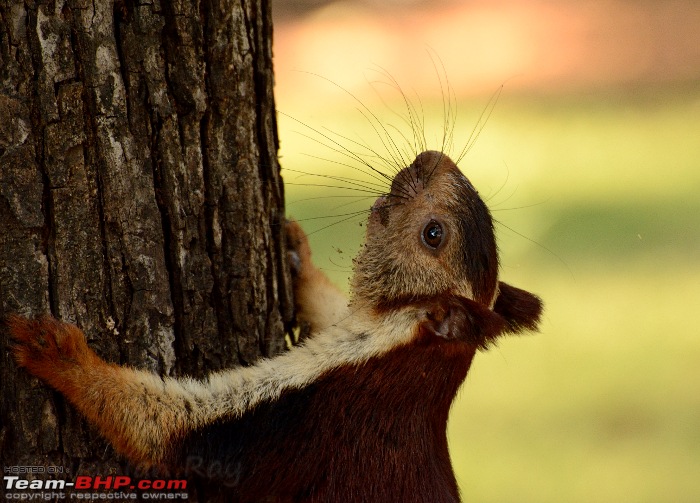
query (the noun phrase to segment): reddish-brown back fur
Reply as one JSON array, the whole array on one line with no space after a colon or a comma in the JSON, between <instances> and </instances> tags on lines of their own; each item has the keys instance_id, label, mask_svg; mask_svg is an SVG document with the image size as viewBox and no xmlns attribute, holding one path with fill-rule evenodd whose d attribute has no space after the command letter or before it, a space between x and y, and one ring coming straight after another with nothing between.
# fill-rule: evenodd
<instances>
[{"instance_id":1,"label":"reddish-brown back fur","mask_svg":"<svg viewBox=\"0 0 700 503\"><path fill-rule=\"evenodd\" d=\"M222 472L220 483L228 485L237 501L253 502L272 497L282 500L322 502L335 501L353 502L390 501L454 502L460 500L449 457L446 435L446 425L450 405L458 388L466 375L476 348L454 340L447 340L426 332L412 343L360 364L342 366L329 372L307 387L285 392L278 400L261 404L244 418L234 418L194 432L174 447L173 456L180 457L176 464L194 466L203 473L213 466Z\"/></svg>"}]
</instances>

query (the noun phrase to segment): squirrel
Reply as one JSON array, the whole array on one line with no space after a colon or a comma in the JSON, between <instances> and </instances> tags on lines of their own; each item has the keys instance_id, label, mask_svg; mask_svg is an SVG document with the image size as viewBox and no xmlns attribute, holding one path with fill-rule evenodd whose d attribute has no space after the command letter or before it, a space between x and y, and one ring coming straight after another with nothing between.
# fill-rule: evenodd
<instances>
[{"instance_id":1,"label":"squirrel","mask_svg":"<svg viewBox=\"0 0 700 503\"><path fill-rule=\"evenodd\" d=\"M231 500L244 502L267 501L407 501L452 502L461 499L448 452L446 427L450 406L478 349L485 349L501 334L536 330L543 305L537 296L499 281L499 263L492 218L476 189L446 154L427 150L395 175L389 192L375 201L369 215L364 246L355 259L349 299L312 263L308 240L296 221L287 224L298 319L311 326L311 336L285 353L250 366L215 373L203 380L169 378L103 361L88 346L84 335L78 327L47 317L35 321L12 315L6 322L13 342L13 353L18 365L60 392L131 462L148 467L204 473L230 488Z\"/></svg>"}]
</instances>

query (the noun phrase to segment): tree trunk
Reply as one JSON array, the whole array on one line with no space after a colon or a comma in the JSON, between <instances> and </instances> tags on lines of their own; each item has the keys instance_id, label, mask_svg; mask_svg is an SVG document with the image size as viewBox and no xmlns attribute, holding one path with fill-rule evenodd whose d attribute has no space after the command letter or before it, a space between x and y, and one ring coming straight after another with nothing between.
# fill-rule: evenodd
<instances>
[{"instance_id":1,"label":"tree trunk","mask_svg":"<svg viewBox=\"0 0 700 503\"><path fill-rule=\"evenodd\" d=\"M276 121L272 94L271 17L268 1L182 0L148 2L64 0L42 2L1 0L0 6L0 316L15 312L31 316L48 313L81 326L94 349L105 359L168 375L201 375L279 352L284 346L284 333L292 318L289 277L285 259L283 192L277 160ZM0 458L7 474L7 467L36 466L66 470L64 475L112 475L128 470L123 460L56 394L20 370L11 361L3 333L0 408Z\"/></svg>"}]
</instances>

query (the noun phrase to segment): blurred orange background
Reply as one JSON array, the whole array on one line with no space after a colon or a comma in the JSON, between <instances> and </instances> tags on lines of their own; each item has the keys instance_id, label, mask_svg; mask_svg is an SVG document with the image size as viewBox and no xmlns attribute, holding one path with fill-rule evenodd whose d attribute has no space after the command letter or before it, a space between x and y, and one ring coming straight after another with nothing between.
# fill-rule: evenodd
<instances>
[{"instance_id":1,"label":"blurred orange background","mask_svg":"<svg viewBox=\"0 0 700 503\"><path fill-rule=\"evenodd\" d=\"M449 80L460 96L487 93L506 81L508 89L560 93L613 86L659 84L700 79L700 3L695 1L567 0L422 1L410 0L327 2L301 2L278 0L273 7L275 15L274 48L276 70L278 74L277 96L283 103L305 85L303 77L286 72L292 70L311 71L341 82L352 92L353 83L363 83L365 70L374 64L386 66L400 82L408 82L422 96L435 93L435 78L430 69L416 63L429 47L449 68Z\"/></svg>"}]
</instances>

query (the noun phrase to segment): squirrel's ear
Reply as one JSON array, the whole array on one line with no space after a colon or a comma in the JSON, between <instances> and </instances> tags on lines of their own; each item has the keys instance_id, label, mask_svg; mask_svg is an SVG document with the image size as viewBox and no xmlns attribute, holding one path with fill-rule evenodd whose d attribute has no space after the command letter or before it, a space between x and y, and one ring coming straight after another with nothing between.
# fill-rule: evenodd
<instances>
[{"instance_id":1,"label":"squirrel's ear","mask_svg":"<svg viewBox=\"0 0 700 503\"><path fill-rule=\"evenodd\" d=\"M516 334L526 330L537 330L542 310L542 302L540 298L533 294L503 282L499 282L499 293L494 306L493 311L500 315L506 321L505 332Z\"/></svg>"}]
</instances>

